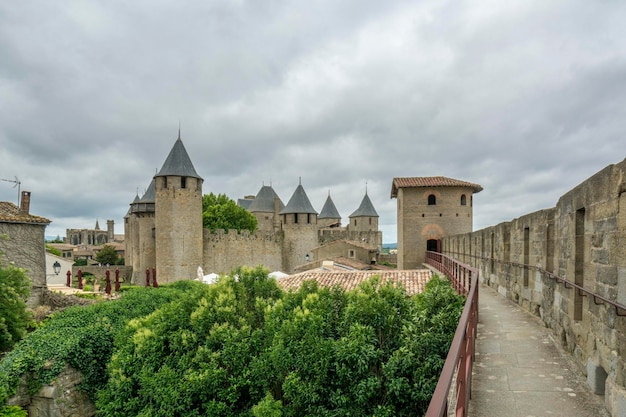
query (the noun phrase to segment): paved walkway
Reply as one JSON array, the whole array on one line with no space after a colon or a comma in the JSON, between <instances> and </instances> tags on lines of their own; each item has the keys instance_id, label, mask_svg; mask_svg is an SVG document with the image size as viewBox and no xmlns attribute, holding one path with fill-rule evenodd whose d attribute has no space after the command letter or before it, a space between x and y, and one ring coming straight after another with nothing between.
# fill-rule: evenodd
<instances>
[{"instance_id":1,"label":"paved walkway","mask_svg":"<svg viewBox=\"0 0 626 417\"><path fill-rule=\"evenodd\" d=\"M476 361L474 367L469 417L544 417L609 417L603 403L604 397L592 393L584 376L561 349L538 318L531 315L487 286L481 285L479 296L479 317Z\"/></svg>"}]
</instances>

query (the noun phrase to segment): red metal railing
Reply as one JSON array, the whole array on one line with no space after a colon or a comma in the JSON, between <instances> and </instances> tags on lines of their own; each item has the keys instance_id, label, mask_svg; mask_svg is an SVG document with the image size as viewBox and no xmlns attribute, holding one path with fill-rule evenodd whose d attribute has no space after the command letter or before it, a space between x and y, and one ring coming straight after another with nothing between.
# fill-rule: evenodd
<instances>
[{"instance_id":1,"label":"red metal railing","mask_svg":"<svg viewBox=\"0 0 626 417\"><path fill-rule=\"evenodd\" d=\"M469 401L471 396L471 380L474 357L478 318L478 270L440 253L428 251L426 255L426 262L444 274L452 283L458 293L466 295L467 299L441 374L425 417L441 417L448 416L449 405L453 406L455 417L467 417ZM455 383L451 405L449 400L450 390L454 379Z\"/></svg>"}]
</instances>

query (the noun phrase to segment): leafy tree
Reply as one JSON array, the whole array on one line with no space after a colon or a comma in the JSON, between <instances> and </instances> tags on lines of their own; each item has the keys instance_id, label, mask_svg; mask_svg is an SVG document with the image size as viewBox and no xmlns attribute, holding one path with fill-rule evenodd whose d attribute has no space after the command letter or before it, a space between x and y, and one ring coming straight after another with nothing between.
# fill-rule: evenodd
<instances>
[{"instance_id":1,"label":"leafy tree","mask_svg":"<svg viewBox=\"0 0 626 417\"><path fill-rule=\"evenodd\" d=\"M23 269L14 266L10 264L5 267L0 263L0 351L4 351L8 350L26 334L27 327L31 321L31 314L27 311L25 302L30 294L31 282Z\"/></svg>"},{"instance_id":2,"label":"leafy tree","mask_svg":"<svg viewBox=\"0 0 626 417\"><path fill-rule=\"evenodd\" d=\"M79 259L75 259L74 266L86 266L87 264L87 259L83 258L77 258Z\"/></svg>"},{"instance_id":3,"label":"leafy tree","mask_svg":"<svg viewBox=\"0 0 626 417\"><path fill-rule=\"evenodd\" d=\"M248 230L253 233L257 226L257 219L252 214L242 207L237 205L235 201L229 198L224 194L215 195L211 193L203 196L203 227L211 230L222 229L226 230L235 229L240 232L242 230Z\"/></svg>"},{"instance_id":4,"label":"leafy tree","mask_svg":"<svg viewBox=\"0 0 626 417\"><path fill-rule=\"evenodd\" d=\"M55 248L48 245L46 245L46 250L50 252L50 253L59 257L62 257L62 252L58 249Z\"/></svg>"},{"instance_id":5,"label":"leafy tree","mask_svg":"<svg viewBox=\"0 0 626 417\"><path fill-rule=\"evenodd\" d=\"M108 264L113 265L117 264L119 258L117 252L114 247L108 245L104 245L98 252L96 256L96 260L100 263L104 265Z\"/></svg>"}]
</instances>

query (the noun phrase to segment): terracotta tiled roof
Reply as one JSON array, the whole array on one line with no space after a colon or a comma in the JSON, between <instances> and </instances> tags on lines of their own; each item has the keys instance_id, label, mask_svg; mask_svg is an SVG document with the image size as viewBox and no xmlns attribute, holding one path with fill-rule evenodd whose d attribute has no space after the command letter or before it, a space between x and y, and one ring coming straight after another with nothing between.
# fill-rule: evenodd
<instances>
[{"instance_id":1,"label":"terracotta tiled roof","mask_svg":"<svg viewBox=\"0 0 626 417\"><path fill-rule=\"evenodd\" d=\"M426 284L432 275L430 270L395 270L393 271L361 271L327 272L309 271L283 278L277 280L277 284L282 288L287 291L291 290L295 291L306 281L316 280L320 287L330 287L339 286L346 290L354 290L363 282L376 275L380 277L382 283L386 283L391 282L404 287L408 297L423 292Z\"/></svg>"},{"instance_id":2,"label":"terracotta tiled roof","mask_svg":"<svg viewBox=\"0 0 626 417\"><path fill-rule=\"evenodd\" d=\"M37 216L30 214L26 214L22 213L20 209L14 204L9 202L0 202L0 222L19 223L42 224L48 224L52 221L43 217Z\"/></svg>"},{"instance_id":3,"label":"terracotta tiled roof","mask_svg":"<svg viewBox=\"0 0 626 417\"><path fill-rule=\"evenodd\" d=\"M397 197L397 191L399 188L436 187L464 187L471 188L475 194L479 192L484 188L478 184L468 182L440 176L433 177L402 177L394 178L392 183L391 198Z\"/></svg>"}]
</instances>

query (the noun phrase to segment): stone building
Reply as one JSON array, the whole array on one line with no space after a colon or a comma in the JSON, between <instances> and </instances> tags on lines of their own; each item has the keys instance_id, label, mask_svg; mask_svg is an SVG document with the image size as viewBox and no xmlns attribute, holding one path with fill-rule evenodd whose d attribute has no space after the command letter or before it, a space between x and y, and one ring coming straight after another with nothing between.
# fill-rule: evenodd
<instances>
[{"instance_id":1,"label":"stone building","mask_svg":"<svg viewBox=\"0 0 626 417\"><path fill-rule=\"evenodd\" d=\"M391 198L397 198L397 243L398 247L397 260L399 269L408 269L419 268L425 260L425 250L439 250L442 237L471 232L473 224L473 194L482 191L481 185L444 177L436 177L402 177L393 179L391 193Z\"/></svg>"},{"instance_id":2,"label":"stone building","mask_svg":"<svg viewBox=\"0 0 626 417\"><path fill-rule=\"evenodd\" d=\"M66 236L64 239L64 243L74 245L91 245L89 246L101 245L115 241L114 226L114 220L107 220L107 230L101 230L99 224L98 220L96 220L95 229L66 229Z\"/></svg>"},{"instance_id":3,"label":"stone building","mask_svg":"<svg viewBox=\"0 0 626 417\"><path fill-rule=\"evenodd\" d=\"M328 254L328 249L313 251L319 247L338 240L358 243L356 251L370 262L375 262L382 247L382 233L378 229L378 215L367 193L359 207L350 217L350 224L341 228L341 219L329 196L322 212L322 222L300 182L288 202L284 204L271 185L263 185L256 195L239 199L239 204L247 208L258 220L258 228L254 233L220 230L213 232L202 227L202 179L197 173L179 135L164 163L141 198L137 194L125 217L126 266L132 266L133 282L141 283L146 269L156 268L160 283L184 279L196 279L198 265L206 272L229 273L234 267L263 265L273 271L292 272L300 265L313 260L314 253ZM334 256L345 256L345 245L335 245L341 252Z\"/></svg>"},{"instance_id":4,"label":"stone building","mask_svg":"<svg viewBox=\"0 0 626 417\"><path fill-rule=\"evenodd\" d=\"M45 247L45 228L51 221L42 217L30 214L30 204L31 192L22 190L20 208L9 202L0 202L0 250L1 254L0 261L5 265L10 262L19 267L25 269L32 282L32 292L28 304L33 305L40 304L41 295L46 287Z\"/></svg>"}]
</instances>

